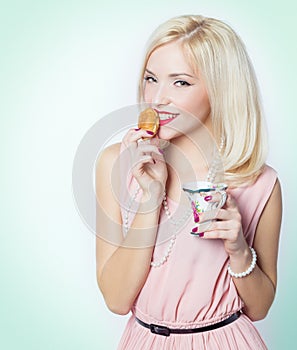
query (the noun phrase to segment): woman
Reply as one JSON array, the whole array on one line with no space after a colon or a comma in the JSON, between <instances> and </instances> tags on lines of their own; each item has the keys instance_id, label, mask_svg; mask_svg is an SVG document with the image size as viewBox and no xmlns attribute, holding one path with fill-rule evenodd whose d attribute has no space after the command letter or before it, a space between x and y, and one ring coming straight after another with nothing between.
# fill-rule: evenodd
<instances>
[{"instance_id":1,"label":"woman","mask_svg":"<svg viewBox=\"0 0 297 350\"><path fill-rule=\"evenodd\" d=\"M160 26L152 35L144 61L139 87L139 100L153 107L160 117L160 127L156 137L150 130L130 129L120 143L107 148L99 158L96 171L97 211L97 281L110 311L120 314L132 313L118 349L267 349L252 322L265 317L274 299L277 279L277 255L282 211L280 183L274 170L265 164L266 144L256 79L243 43L230 27L219 20L197 16L181 16L170 20ZM181 184L192 179L192 175L214 181L219 171L213 164L207 166L201 149L206 133L215 140L224 170L224 180L228 185L226 204L216 213L216 219L198 236L190 235L193 220L179 214L186 205L183 201ZM127 184L130 199L115 195L115 188L123 188ZM125 176L121 170L117 182L114 170L118 162L126 172ZM163 150L160 146L159 140L167 140L171 144ZM181 219L181 223L173 233L171 224ZM189 167L179 164L184 157ZM153 142L140 142L144 138ZM216 201L208 196L205 200ZM203 215L196 220L204 220Z\"/></svg>"}]
</instances>

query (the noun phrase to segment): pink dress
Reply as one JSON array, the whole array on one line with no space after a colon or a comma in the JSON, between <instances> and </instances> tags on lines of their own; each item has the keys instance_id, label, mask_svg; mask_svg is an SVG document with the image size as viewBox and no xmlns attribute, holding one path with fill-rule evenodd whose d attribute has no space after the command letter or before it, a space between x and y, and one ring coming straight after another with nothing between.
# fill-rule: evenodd
<instances>
[{"instance_id":1,"label":"pink dress","mask_svg":"<svg viewBox=\"0 0 297 350\"><path fill-rule=\"evenodd\" d=\"M238 295L232 279L227 272L228 258L221 240L208 240L191 235L190 231L194 224L191 217L183 227L183 231L178 234L171 253L167 261L160 267L151 268L146 282L136 300L132 309L132 313L120 342L118 349L133 350L172 350L176 349L185 350L196 349L221 350L259 350L267 348L255 327L248 317L242 313L239 319L228 325L214 330L200 333L182 334L172 334L168 337L151 333L149 329L142 326L135 320L135 316L144 322L162 325L172 328L195 328L219 322L243 307L243 302ZM233 189L228 191L236 200L242 216L243 231L249 245L252 245L257 224L262 211L273 189L277 176L276 172L270 167L266 166L264 171L252 186ZM153 260L158 261L162 258L170 240L157 243L153 255ZM165 222L162 228L170 232L170 226L167 216L162 212L159 223ZM171 214L177 209L177 203L167 199Z\"/></svg>"}]
</instances>

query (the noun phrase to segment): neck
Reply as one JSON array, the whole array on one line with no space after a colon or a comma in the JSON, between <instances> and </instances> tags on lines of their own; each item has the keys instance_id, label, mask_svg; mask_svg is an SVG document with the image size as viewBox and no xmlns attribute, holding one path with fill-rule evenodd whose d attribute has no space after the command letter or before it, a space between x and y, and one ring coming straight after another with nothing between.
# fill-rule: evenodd
<instances>
[{"instance_id":1,"label":"neck","mask_svg":"<svg viewBox=\"0 0 297 350\"><path fill-rule=\"evenodd\" d=\"M178 164L183 162L183 166L180 164L180 168L182 169L182 173L187 177L187 181L192 180L189 178L193 178L193 181L205 179L214 155L215 142L211 134L204 128L200 128L203 130L196 130L190 134L184 135L172 140L171 143L174 147L171 147L173 152L175 156L173 159L173 165Z\"/></svg>"}]
</instances>

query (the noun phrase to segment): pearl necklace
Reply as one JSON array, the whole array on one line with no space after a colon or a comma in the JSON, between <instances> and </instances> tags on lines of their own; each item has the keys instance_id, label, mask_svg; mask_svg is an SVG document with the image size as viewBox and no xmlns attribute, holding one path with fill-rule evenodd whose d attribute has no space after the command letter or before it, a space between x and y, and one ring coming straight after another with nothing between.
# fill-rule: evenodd
<instances>
[{"instance_id":1,"label":"pearl necklace","mask_svg":"<svg viewBox=\"0 0 297 350\"><path fill-rule=\"evenodd\" d=\"M221 165L221 160L220 155L221 157L221 152L223 148L225 142L223 137L221 137L220 144L217 152L215 152L216 150L216 146L214 151L215 153L215 154L208 172L206 179L207 182L209 182L213 183L217 174L220 163Z\"/></svg>"},{"instance_id":2,"label":"pearl necklace","mask_svg":"<svg viewBox=\"0 0 297 350\"><path fill-rule=\"evenodd\" d=\"M158 261L151 261L150 265L153 267L159 267L165 263L169 257L177 237L177 233L178 229L182 223L186 221L191 214L191 210L187 211L185 215L180 219L178 221L174 221L171 216L172 216L169 209L167 199L166 192L164 192L162 203L166 216L167 216L171 223L175 228L175 232L171 237L169 243L169 244L163 257ZM127 210L125 212L124 219L124 223L123 223L125 234L127 234L129 229L129 216L132 204L135 200L140 190L140 189L139 185L137 189L131 198L129 202Z\"/></svg>"},{"instance_id":3,"label":"pearl necklace","mask_svg":"<svg viewBox=\"0 0 297 350\"><path fill-rule=\"evenodd\" d=\"M176 233L174 233L171 237L169 244L164 255L159 261L155 262L156 261L151 261L150 265L153 267L159 267L166 262L172 250L174 244L176 240ZM171 213L170 213L167 201L166 192L164 192L163 202L162 200L162 202L165 213L168 218L168 219L172 221L171 217Z\"/></svg>"},{"instance_id":4,"label":"pearl necklace","mask_svg":"<svg viewBox=\"0 0 297 350\"><path fill-rule=\"evenodd\" d=\"M175 228L175 232L171 237L169 244L164 255L159 261L155 262L156 261L151 261L151 266L154 267L159 267L167 261L172 250L172 249L177 237L177 232L181 224L185 222L191 214L191 210L187 211L183 217L179 220L178 221L174 221L171 216L168 205L166 194L166 192L164 192L163 203L164 210L166 215L171 223Z\"/></svg>"},{"instance_id":5,"label":"pearl necklace","mask_svg":"<svg viewBox=\"0 0 297 350\"><path fill-rule=\"evenodd\" d=\"M182 223L188 219L192 212L192 210L187 211L185 215L178 221L174 221L171 216L172 216L169 210L166 193L164 190L164 196L162 202L165 213L171 223L175 228L175 233L171 237L169 244L163 257L157 262L153 261L150 262L151 267L159 267L167 261L169 257L176 240L177 236L177 232L179 227ZM224 145L224 140L225 139L221 138L220 146L213 159L206 178L208 182L213 182L215 178L218 168L219 163L220 165L220 157L221 151ZM129 216L132 205L140 191L140 185L138 187L133 195L130 199L127 210L125 212L123 225L125 234L127 234L129 229Z\"/></svg>"}]
</instances>

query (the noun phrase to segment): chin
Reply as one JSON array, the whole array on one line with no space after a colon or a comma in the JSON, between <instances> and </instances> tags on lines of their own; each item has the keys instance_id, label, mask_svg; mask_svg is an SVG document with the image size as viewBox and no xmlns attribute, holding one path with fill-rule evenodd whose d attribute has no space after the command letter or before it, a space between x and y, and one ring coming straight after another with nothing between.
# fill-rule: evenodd
<instances>
[{"instance_id":1,"label":"chin","mask_svg":"<svg viewBox=\"0 0 297 350\"><path fill-rule=\"evenodd\" d=\"M169 141L178 137L182 135L182 133L172 129L170 128L162 127L159 129L158 136L159 138L165 140Z\"/></svg>"}]
</instances>

